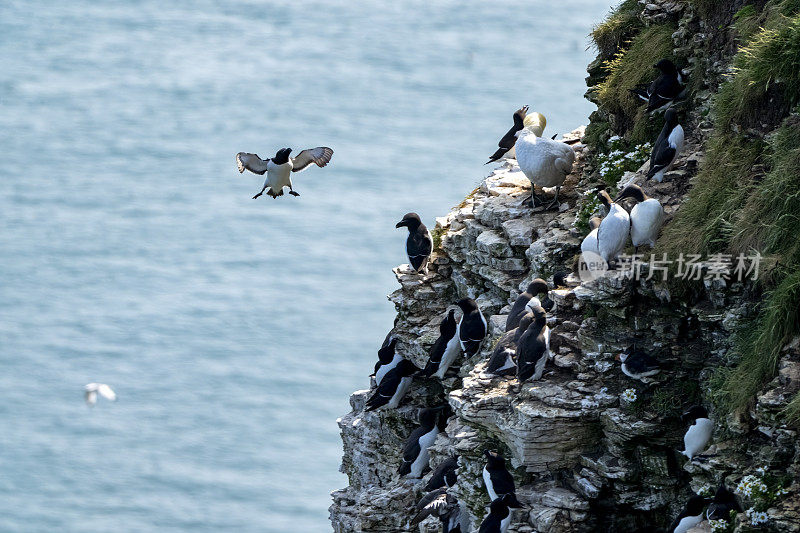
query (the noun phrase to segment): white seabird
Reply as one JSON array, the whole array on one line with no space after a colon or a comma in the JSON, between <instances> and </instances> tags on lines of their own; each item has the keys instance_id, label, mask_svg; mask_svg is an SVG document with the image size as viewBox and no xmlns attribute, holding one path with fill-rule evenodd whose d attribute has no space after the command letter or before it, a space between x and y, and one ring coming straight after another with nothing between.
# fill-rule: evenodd
<instances>
[{"instance_id":1,"label":"white seabird","mask_svg":"<svg viewBox=\"0 0 800 533\"><path fill-rule=\"evenodd\" d=\"M554 199L546 208L558 207L558 195L567 175L571 172L575 159L575 152L571 146L563 142L538 137L531 129L524 128L516 133L517 139L515 147L517 161L521 170L531 182L532 186L531 206L535 206L537 198L535 192L535 187L555 187L556 191Z\"/></svg>"},{"instance_id":2,"label":"white seabird","mask_svg":"<svg viewBox=\"0 0 800 533\"><path fill-rule=\"evenodd\" d=\"M109 385L100 383L93 383L86 384L85 389L85 400L88 406L93 407L96 403L98 394L110 401L115 401L117 397L115 393Z\"/></svg>"}]
</instances>

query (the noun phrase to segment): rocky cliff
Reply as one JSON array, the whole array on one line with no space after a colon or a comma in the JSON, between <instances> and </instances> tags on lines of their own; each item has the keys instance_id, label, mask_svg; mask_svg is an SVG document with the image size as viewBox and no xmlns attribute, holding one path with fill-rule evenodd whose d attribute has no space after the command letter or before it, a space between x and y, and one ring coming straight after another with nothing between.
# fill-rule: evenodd
<instances>
[{"instance_id":1,"label":"rocky cliff","mask_svg":"<svg viewBox=\"0 0 800 533\"><path fill-rule=\"evenodd\" d=\"M747 362L746 332L766 325L764 317L782 281L780 272L762 273L762 281L725 276L705 276L690 285L669 279L611 275L583 283L574 273L549 295L556 304L548 316L554 356L541 380L517 388L516 378L484 377L481 372L504 327L509 306L532 278L541 277L552 283L555 272L572 272L589 215L599 210L592 193L603 185L613 190L635 182L663 204L668 217L655 256L681 252L706 253L700 265L709 273L708 253L737 252L724 230L733 215L713 228L703 218L691 219L719 164L720 127L761 147L741 176L729 174L751 193L786 164L785 151L800 170L798 145L780 140L800 129L800 123L792 113L797 101L783 93L794 78L770 79L757 103L764 109L761 122L729 116L721 106L742 68L742 52L752 53L764 31L783 32L785 25L800 27L797 2L639 2L627 0L594 32L600 56L589 68L589 97L599 105L588 126L564 136L579 139L576 164L562 191L558 210L547 212L524 205L531 186L512 159L497 167L462 203L436 222L430 273L418 276L402 265L394 270L401 287L389 296L398 313L393 333L399 340L396 351L423 368L444 314L463 296L475 298L490 326L482 350L444 380L418 378L398 410L363 411L370 390L356 391L351 398L352 411L339 420L344 446L342 469L350 485L332 494L331 519L335 532L439 531L438 521L431 519L412 529L410 524L425 481L398 478L403 443L416 425L417 409L447 401L455 412L431 449L432 468L448 456L459 455L458 482L453 488L475 531L490 503L481 477L485 448L498 448L510 460L523 509L513 510L510 532L653 531L666 529L691 493L707 493L722 481L737 492L745 509L731 524L713 523L714 530L800 531L800 457L791 406L800 387L800 338L791 327L773 330L774 364L762 374L745 402L736 403L736 377ZM646 180L646 140L653 140L664 119L646 116L614 83L634 84L653 76L651 65L662 55L674 58L689 79L691 91L681 108L688 143L662 184ZM716 426L711 446L700 459L689 462L679 452L685 427L679 415L692 404L706 405ZM646 384L623 375L614 357L633 343L658 359L663 371ZM764 251L791 265L789 253L766 243ZM799 31L788 36L788 54L800 50Z\"/></svg>"}]
</instances>

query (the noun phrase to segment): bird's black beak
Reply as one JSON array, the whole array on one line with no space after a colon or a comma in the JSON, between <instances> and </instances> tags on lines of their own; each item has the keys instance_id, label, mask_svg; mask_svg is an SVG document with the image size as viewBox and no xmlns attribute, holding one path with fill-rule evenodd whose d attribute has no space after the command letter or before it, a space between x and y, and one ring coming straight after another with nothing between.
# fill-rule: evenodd
<instances>
[{"instance_id":1,"label":"bird's black beak","mask_svg":"<svg viewBox=\"0 0 800 533\"><path fill-rule=\"evenodd\" d=\"M396 228L407 226L408 222L408 221L404 219L396 224Z\"/></svg>"}]
</instances>

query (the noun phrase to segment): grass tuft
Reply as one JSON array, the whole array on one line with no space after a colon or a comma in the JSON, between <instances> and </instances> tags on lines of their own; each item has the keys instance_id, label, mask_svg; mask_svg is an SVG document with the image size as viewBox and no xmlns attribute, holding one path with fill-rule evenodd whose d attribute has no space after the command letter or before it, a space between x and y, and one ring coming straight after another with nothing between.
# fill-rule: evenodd
<instances>
[{"instance_id":1,"label":"grass tuft","mask_svg":"<svg viewBox=\"0 0 800 533\"><path fill-rule=\"evenodd\" d=\"M614 9L602 23L594 27L590 35L595 46L602 57L611 59L622 47L629 40L644 26L639 16L642 10L638 0L625 0Z\"/></svg>"}]
</instances>

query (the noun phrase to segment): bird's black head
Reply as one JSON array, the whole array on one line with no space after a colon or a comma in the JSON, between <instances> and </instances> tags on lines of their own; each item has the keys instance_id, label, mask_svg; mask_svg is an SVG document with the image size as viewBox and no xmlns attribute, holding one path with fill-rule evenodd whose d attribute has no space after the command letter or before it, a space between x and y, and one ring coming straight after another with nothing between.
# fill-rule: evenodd
<instances>
[{"instance_id":1,"label":"bird's black head","mask_svg":"<svg viewBox=\"0 0 800 533\"><path fill-rule=\"evenodd\" d=\"M533 320L529 327L534 328L532 327L541 328L546 325L547 315L546 311L540 306L536 306L532 308Z\"/></svg>"},{"instance_id":2,"label":"bird's black head","mask_svg":"<svg viewBox=\"0 0 800 533\"><path fill-rule=\"evenodd\" d=\"M437 408L426 408L420 410L418 414L418 418L421 426L430 427L436 424L438 415L442 412Z\"/></svg>"},{"instance_id":3,"label":"bird's black head","mask_svg":"<svg viewBox=\"0 0 800 533\"><path fill-rule=\"evenodd\" d=\"M401 221L396 224L396 229L404 226L408 228L410 232L415 231L422 223L420 218L418 214L412 212L405 215Z\"/></svg>"},{"instance_id":4,"label":"bird's black head","mask_svg":"<svg viewBox=\"0 0 800 533\"><path fill-rule=\"evenodd\" d=\"M614 201L614 202L618 202L622 199L627 198L632 198L639 202L643 202L647 197L643 190L640 186L634 184L630 184L623 189Z\"/></svg>"},{"instance_id":5,"label":"bird's black head","mask_svg":"<svg viewBox=\"0 0 800 533\"><path fill-rule=\"evenodd\" d=\"M419 370L414 364L414 363L407 359L402 359L398 364L396 368L398 372L402 377L406 377L410 376Z\"/></svg>"},{"instance_id":6,"label":"bird's black head","mask_svg":"<svg viewBox=\"0 0 800 533\"><path fill-rule=\"evenodd\" d=\"M660 71L665 74L673 74L677 73L677 68L671 60L664 58L666 59L662 59L653 66Z\"/></svg>"},{"instance_id":7,"label":"bird's black head","mask_svg":"<svg viewBox=\"0 0 800 533\"><path fill-rule=\"evenodd\" d=\"M459 300L456 305L461 309L464 314L470 313L478 309L478 305L477 305L476 301L470 298L464 298Z\"/></svg>"},{"instance_id":8,"label":"bird's black head","mask_svg":"<svg viewBox=\"0 0 800 533\"><path fill-rule=\"evenodd\" d=\"M440 333L443 334L448 333L451 328L454 332L455 324L455 320L454 315L455 311L454 309L450 309L447 316L445 318L440 324Z\"/></svg>"},{"instance_id":9,"label":"bird's black head","mask_svg":"<svg viewBox=\"0 0 800 533\"><path fill-rule=\"evenodd\" d=\"M708 418L708 413L706 409L702 406L698 405L694 405L682 414L681 418L682 422L687 423L693 423L699 418Z\"/></svg>"},{"instance_id":10,"label":"bird's black head","mask_svg":"<svg viewBox=\"0 0 800 533\"><path fill-rule=\"evenodd\" d=\"M528 286L526 292L531 295L534 296L542 294L545 294L549 292L549 288L547 284L544 280L540 278L535 278Z\"/></svg>"},{"instance_id":11,"label":"bird's black head","mask_svg":"<svg viewBox=\"0 0 800 533\"><path fill-rule=\"evenodd\" d=\"M275 164L284 164L288 162L289 156L292 150L291 148L285 148L278 150L276 154L272 159Z\"/></svg>"},{"instance_id":12,"label":"bird's black head","mask_svg":"<svg viewBox=\"0 0 800 533\"><path fill-rule=\"evenodd\" d=\"M665 124L670 131L678 125L678 117L677 112L671 107L665 111Z\"/></svg>"},{"instance_id":13,"label":"bird's black head","mask_svg":"<svg viewBox=\"0 0 800 533\"><path fill-rule=\"evenodd\" d=\"M517 332L515 336L515 341L518 341L519 337L527 330L534 321L535 317L533 312L529 312L522 316L522 317L517 328Z\"/></svg>"},{"instance_id":14,"label":"bird's black head","mask_svg":"<svg viewBox=\"0 0 800 533\"><path fill-rule=\"evenodd\" d=\"M556 288L568 286L567 285L566 279L570 272L561 270L555 273L553 277L553 283ZM590 227L591 225L591 219L590 221ZM598 217L593 217L596 218Z\"/></svg>"},{"instance_id":15,"label":"bird's black head","mask_svg":"<svg viewBox=\"0 0 800 533\"><path fill-rule=\"evenodd\" d=\"M610 207L613 202L609 194L606 190L599 190L597 193L597 197L606 208L610 210Z\"/></svg>"},{"instance_id":16,"label":"bird's black head","mask_svg":"<svg viewBox=\"0 0 800 533\"><path fill-rule=\"evenodd\" d=\"M509 495L505 495L494 500L490 504L490 510L491 514L501 519L501 520L509 516L510 512L505 497Z\"/></svg>"},{"instance_id":17,"label":"bird's black head","mask_svg":"<svg viewBox=\"0 0 800 533\"><path fill-rule=\"evenodd\" d=\"M705 506L712 501L712 499L698 495L693 495L687 500L686 507L686 511L689 516L697 516L701 514Z\"/></svg>"},{"instance_id":18,"label":"bird's black head","mask_svg":"<svg viewBox=\"0 0 800 533\"><path fill-rule=\"evenodd\" d=\"M487 466L497 468L501 467L505 467L505 460L501 453L496 450L486 449L483 454L487 457Z\"/></svg>"}]
</instances>

